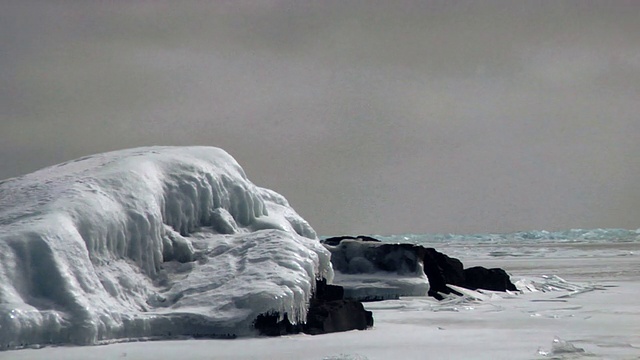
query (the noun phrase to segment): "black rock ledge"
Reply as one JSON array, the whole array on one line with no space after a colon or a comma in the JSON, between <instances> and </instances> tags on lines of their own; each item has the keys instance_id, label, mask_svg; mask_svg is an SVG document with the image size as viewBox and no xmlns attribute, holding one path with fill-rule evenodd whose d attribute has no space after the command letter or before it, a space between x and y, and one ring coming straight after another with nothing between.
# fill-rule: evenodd
<instances>
[{"instance_id":1,"label":"black rock ledge","mask_svg":"<svg viewBox=\"0 0 640 360\"><path fill-rule=\"evenodd\" d=\"M303 333L314 335L353 330L364 330L373 326L374 321L372 312L365 310L362 302L354 300L344 299L344 289L340 286L327 284L325 279L316 280L316 289L310 303L306 324L292 324L285 313L281 321L278 313L263 314L258 316L254 323L255 327L260 335L271 336L279 336L288 334Z\"/></svg>"},{"instance_id":2,"label":"black rock ledge","mask_svg":"<svg viewBox=\"0 0 640 360\"><path fill-rule=\"evenodd\" d=\"M368 236L342 236L325 239L321 242L332 252L331 262L336 271L349 271L353 269L349 255L338 249L344 240L361 243L365 250L357 254L360 262L364 256L368 265L381 271L396 272L400 274L414 271L421 264L429 283L428 295L440 300L447 294L463 295L448 286L453 285L473 290L482 289L497 291L518 291L509 276L503 269L497 268L488 269L478 266L465 269L461 261L430 248L411 244L397 244L383 243L379 240ZM271 336L279 336L288 334L303 333L314 335L353 330L364 330L373 326L374 321L372 312L365 309L360 300L346 298L343 286L327 284L326 279L316 280L316 288L309 305L306 323L292 324L286 313L281 318L279 313L271 313L259 315L253 324L260 335Z\"/></svg>"},{"instance_id":3,"label":"black rock ledge","mask_svg":"<svg viewBox=\"0 0 640 360\"><path fill-rule=\"evenodd\" d=\"M403 243L394 244L388 243L383 243L376 239L368 236L341 236L324 239L323 243L332 253L331 261L335 270L353 272L352 260L362 261L362 257L376 269L401 273L413 271L420 261L429 282L429 288L428 295L442 301L445 294L461 294L446 285L454 285L473 290L482 289L496 291L518 291L509 276L503 269L497 268L488 269L478 266L465 269L461 261L437 251L433 248L428 248L418 245ZM346 240L350 242L361 242L365 249L350 259L349 251L340 251L341 243Z\"/></svg>"}]
</instances>

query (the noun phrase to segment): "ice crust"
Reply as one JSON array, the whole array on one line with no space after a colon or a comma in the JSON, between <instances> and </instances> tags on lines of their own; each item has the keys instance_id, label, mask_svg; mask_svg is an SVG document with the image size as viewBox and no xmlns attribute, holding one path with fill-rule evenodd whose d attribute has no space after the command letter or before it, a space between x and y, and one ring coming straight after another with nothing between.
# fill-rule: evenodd
<instances>
[{"instance_id":1,"label":"ice crust","mask_svg":"<svg viewBox=\"0 0 640 360\"><path fill-rule=\"evenodd\" d=\"M316 278L333 276L329 252L320 244L314 231L289 205L285 198L273 191L255 186L234 159L221 149L210 147L147 147L94 155L46 168L28 175L0 182L0 348L7 349L53 344L92 344L114 341L181 336L220 336L253 334L252 323L258 314L277 311L295 321L304 321Z\"/></svg>"}]
</instances>

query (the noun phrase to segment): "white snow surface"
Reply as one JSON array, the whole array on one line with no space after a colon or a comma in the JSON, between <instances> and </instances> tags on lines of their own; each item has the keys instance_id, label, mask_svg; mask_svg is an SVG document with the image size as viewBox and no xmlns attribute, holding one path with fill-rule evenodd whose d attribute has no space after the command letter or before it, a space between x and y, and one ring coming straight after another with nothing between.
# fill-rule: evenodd
<instances>
[{"instance_id":1,"label":"white snow surface","mask_svg":"<svg viewBox=\"0 0 640 360\"><path fill-rule=\"evenodd\" d=\"M185 336L206 336L249 335L253 333L252 323L258 314L277 311L296 321L304 321L316 278L326 277L330 282L333 276L329 252L320 244L314 231L289 205L283 196L252 184L235 160L221 149L210 147L147 147L93 155L0 182L0 348L10 349L53 344L94 344L117 341Z\"/></svg>"},{"instance_id":2,"label":"white snow surface","mask_svg":"<svg viewBox=\"0 0 640 360\"><path fill-rule=\"evenodd\" d=\"M503 243L492 245L467 240L441 245L437 249L447 254L458 252L466 265L479 256L483 258L477 263L489 267L500 267L512 274L512 278L521 291L505 293L480 290L465 290L464 296L450 296L443 301L424 296L364 303L367 309L373 311L375 319L374 327L365 331L352 331L314 336L302 334L274 338L260 337L244 337L233 340L209 339L119 343L102 346L65 346L0 352L0 360L79 360L96 359L155 360L163 359L224 360L270 359L289 360L367 360L412 359L496 360L595 359L640 360L640 308L637 303L640 292L640 270L639 264L640 238L632 241L603 241L548 243L540 245L557 251L531 252L518 250L518 243L512 242L515 256L495 256L487 255L505 247ZM532 248L539 240L530 240L525 245Z\"/></svg>"}]
</instances>

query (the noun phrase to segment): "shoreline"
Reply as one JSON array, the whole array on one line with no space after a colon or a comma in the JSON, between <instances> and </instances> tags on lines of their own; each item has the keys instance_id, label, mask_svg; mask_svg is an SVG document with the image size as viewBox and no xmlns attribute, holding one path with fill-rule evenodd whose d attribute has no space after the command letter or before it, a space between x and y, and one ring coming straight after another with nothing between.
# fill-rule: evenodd
<instances>
[{"instance_id":1,"label":"shoreline","mask_svg":"<svg viewBox=\"0 0 640 360\"><path fill-rule=\"evenodd\" d=\"M633 334L640 334L640 310L637 310L636 298L640 288L637 265L637 255L617 256L602 255L594 249L592 256L535 258L530 257L477 259L477 263L487 266L500 266L511 274L514 281L521 279L535 280L544 275L556 275L568 281L594 284L599 286L594 290L565 297L570 292L564 290L506 295L483 291L489 298L484 301L454 301L450 307L429 297L409 297L366 304L366 308L374 312L375 324L373 329L321 335L293 335L274 338L242 338L231 340L178 340L120 343L97 346L75 347L57 347L0 352L0 359L24 360L65 359L168 359L186 356L190 359L261 359L366 360L400 358L417 359L429 356L457 359L538 359L553 358L553 347L562 345L575 352L566 356L609 359L633 359L640 356L640 340ZM462 258L465 264L474 265L474 260Z\"/></svg>"}]
</instances>

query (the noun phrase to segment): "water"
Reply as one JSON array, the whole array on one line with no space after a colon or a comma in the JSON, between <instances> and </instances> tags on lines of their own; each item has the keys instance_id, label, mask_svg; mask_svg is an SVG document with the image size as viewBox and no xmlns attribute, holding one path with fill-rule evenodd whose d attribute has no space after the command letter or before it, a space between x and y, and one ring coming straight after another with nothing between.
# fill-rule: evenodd
<instances>
[{"instance_id":1,"label":"water","mask_svg":"<svg viewBox=\"0 0 640 360\"><path fill-rule=\"evenodd\" d=\"M588 281L592 279L631 280L640 276L640 269L637 265L640 252L640 230L610 229L574 229L563 231L532 231L496 234L424 234L372 235L383 242L398 243L410 243L430 247L462 261L465 267L478 266L503 268L516 279L543 275L558 276L575 281Z\"/></svg>"},{"instance_id":2,"label":"water","mask_svg":"<svg viewBox=\"0 0 640 360\"><path fill-rule=\"evenodd\" d=\"M516 243L529 242L534 240L540 242L554 242L561 243L568 242L572 243L579 242L633 242L640 241L640 229L635 230L619 229L571 229L571 230L551 232L543 230L535 231L526 231L510 233L466 234L412 234L390 235L375 235L373 236L383 241L394 242L402 242L420 244L447 244L469 242L492 243L496 244L501 243Z\"/></svg>"},{"instance_id":3,"label":"water","mask_svg":"<svg viewBox=\"0 0 640 360\"><path fill-rule=\"evenodd\" d=\"M551 257L558 258L586 257L595 256L628 256L636 254L636 250L640 242L640 230L612 229L571 229L571 230L551 232L547 231L526 231L510 233L472 234L412 234L390 235L373 235L384 242L399 243L410 243L434 248L445 253L450 256L471 259L512 258L524 257L545 258Z\"/></svg>"}]
</instances>

